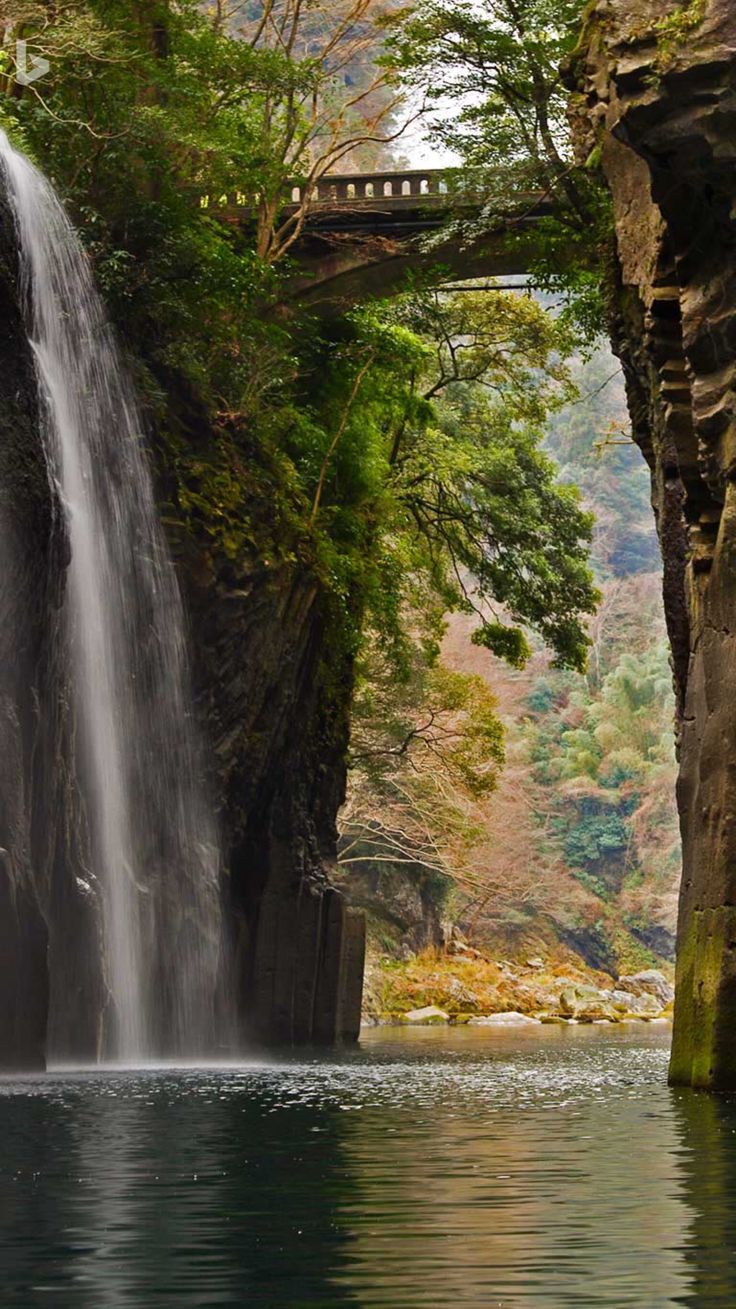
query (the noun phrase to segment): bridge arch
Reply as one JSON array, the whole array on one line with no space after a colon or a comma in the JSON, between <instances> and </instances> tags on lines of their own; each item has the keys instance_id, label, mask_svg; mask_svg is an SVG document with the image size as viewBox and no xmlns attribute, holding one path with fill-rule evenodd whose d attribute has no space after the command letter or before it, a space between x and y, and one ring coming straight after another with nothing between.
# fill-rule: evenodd
<instances>
[{"instance_id":1,"label":"bridge arch","mask_svg":"<svg viewBox=\"0 0 736 1309\"><path fill-rule=\"evenodd\" d=\"M443 240L442 230L451 214L471 218L492 199L487 180L484 189L451 170L408 170L326 175L317 182L300 238L290 252L299 268L288 284L291 299L327 316L359 302L401 292L412 276L432 268L463 279L524 274L528 262L509 235L536 223L551 207L548 199L539 194L518 197L518 212L501 217L509 204L503 194L503 177L498 177L499 219L496 226L468 240L450 225ZM252 223L252 203L238 193L231 195L199 198L203 209L220 209L228 222ZM287 188L283 214L296 213L303 202L305 180L295 179Z\"/></svg>"}]
</instances>

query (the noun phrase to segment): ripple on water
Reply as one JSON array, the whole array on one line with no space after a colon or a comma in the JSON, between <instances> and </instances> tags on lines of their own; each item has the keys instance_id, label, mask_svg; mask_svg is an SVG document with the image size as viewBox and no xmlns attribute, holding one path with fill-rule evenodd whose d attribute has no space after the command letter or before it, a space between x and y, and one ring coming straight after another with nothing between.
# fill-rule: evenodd
<instances>
[{"instance_id":1,"label":"ripple on water","mask_svg":"<svg viewBox=\"0 0 736 1309\"><path fill-rule=\"evenodd\" d=\"M734 1305L736 1285L713 1254L724 1242L702 1224L703 1197L692 1139L724 1142L724 1120L709 1121L698 1100L666 1089L667 1031L633 1026L622 1030L544 1028L522 1033L475 1030L373 1031L359 1050L341 1056L264 1060L216 1069L79 1070L0 1082L4 1150L0 1165L8 1205L0 1207L0 1252L10 1303L99 1306L227 1305L300 1306L521 1306ZM736 1192L726 1175L719 1195L720 1221L727 1222ZM707 1301L699 1288L715 1257L720 1283L710 1275Z\"/></svg>"}]
</instances>

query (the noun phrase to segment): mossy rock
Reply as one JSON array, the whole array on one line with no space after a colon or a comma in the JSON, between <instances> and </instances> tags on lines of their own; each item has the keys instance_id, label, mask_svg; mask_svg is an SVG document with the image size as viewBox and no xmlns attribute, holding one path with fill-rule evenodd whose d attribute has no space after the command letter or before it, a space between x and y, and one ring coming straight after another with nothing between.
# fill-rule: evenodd
<instances>
[{"instance_id":1,"label":"mossy rock","mask_svg":"<svg viewBox=\"0 0 736 1309\"><path fill-rule=\"evenodd\" d=\"M450 1017L447 1012L434 1005L430 1005L405 1012L402 1017L402 1021L409 1025L443 1025L449 1023Z\"/></svg>"}]
</instances>

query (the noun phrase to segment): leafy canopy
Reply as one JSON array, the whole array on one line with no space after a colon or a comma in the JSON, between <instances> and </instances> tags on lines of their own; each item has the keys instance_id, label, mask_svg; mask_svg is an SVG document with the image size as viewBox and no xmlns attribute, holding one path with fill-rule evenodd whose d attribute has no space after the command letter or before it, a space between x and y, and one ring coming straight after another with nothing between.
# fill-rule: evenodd
<instances>
[{"instance_id":1,"label":"leafy canopy","mask_svg":"<svg viewBox=\"0 0 736 1309\"><path fill-rule=\"evenodd\" d=\"M431 135L438 146L458 156L464 175L477 178L479 190L489 197L479 217L459 226L470 236L503 223L523 252L535 281L542 289L565 294L568 314L584 339L591 341L605 328L602 279L611 239L610 203L594 171L575 164L568 120L569 96L560 71L576 45L582 8L581 0L485 0L481 6L470 0L420 0L391 42L391 55L409 83L423 95L430 109ZM523 220L540 196L552 202L552 213L528 229Z\"/></svg>"}]
</instances>

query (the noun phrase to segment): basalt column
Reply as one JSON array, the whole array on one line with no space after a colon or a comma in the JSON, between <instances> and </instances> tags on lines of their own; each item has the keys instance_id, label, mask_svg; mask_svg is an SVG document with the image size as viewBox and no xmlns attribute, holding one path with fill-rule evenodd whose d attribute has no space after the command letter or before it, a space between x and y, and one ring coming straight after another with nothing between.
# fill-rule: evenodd
<instances>
[{"instance_id":1,"label":"basalt column","mask_svg":"<svg viewBox=\"0 0 736 1309\"><path fill-rule=\"evenodd\" d=\"M229 920L235 958L237 1007L241 1044L331 1043L354 1040L359 1032L366 921L329 882L337 857L336 816L344 794L352 668L350 655L341 653L340 624L318 582L308 571L292 563L266 568L256 554L235 568L231 561L205 552L180 562L187 582L199 683L219 768L217 788L222 798L229 881Z\"/></svg>"},{"instance_id":2,"label":"basalt column","mask_svg":"<svg viewBox=\"0 0 736 1309\"><path fill-rule=\"evenodd\" d=\"M677 990L671 1080L723 1089L736 1087L736 92L736 11L731 0L693 0L685 6L658 0L601 0L589 7L585 36L570 71L581 157L594 158L597 151L614 201L617 291L613 338L625 371L634 434L650 465L665 570L665 601L679 705L680 774L678 788L684 859L678 937Z\"/></svg>"}]
</instances>

